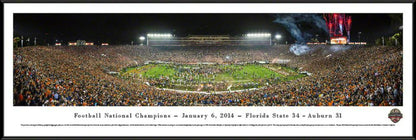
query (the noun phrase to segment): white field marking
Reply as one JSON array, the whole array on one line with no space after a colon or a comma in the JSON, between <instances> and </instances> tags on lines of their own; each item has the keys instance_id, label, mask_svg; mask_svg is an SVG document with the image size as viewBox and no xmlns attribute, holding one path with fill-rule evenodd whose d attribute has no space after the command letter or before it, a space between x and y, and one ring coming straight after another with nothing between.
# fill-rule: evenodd
<instances>
[{"instance_id":1,"label":"white field marking","mask_svg":"<svg viewBox=\"0 0 416 140\"><path fill-rule=\"evenodd\" d=\"M172 89L164 88L160 88L154 87L159 90L169 91L173 91L179 93L187 93L198 94L196 93L201 94L217 94L230 93L239 92L248 91L252 91L262 89L263 89L267 86L263 86L265 87L257 88L244 89L240 90L224 91L215 91L214 93L214 91L210 93L211 92L201 91L190 91L182 90Z\"/></svg>"}]
</instances>

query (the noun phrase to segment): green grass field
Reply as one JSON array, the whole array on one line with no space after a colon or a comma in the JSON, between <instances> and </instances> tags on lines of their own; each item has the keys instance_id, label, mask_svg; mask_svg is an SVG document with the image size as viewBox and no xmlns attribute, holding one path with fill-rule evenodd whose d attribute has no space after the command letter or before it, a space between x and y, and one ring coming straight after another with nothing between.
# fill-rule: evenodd
<instances>
[{"instance_id":1,"label":"green grass field","mask_svg":"<svg viewBox=\"0 0 416 140\"><path fill-rule=\"evenodd\" d=\"M304 75L298 73L293 69L276 65L262 64L232 65L187 65L165 64L149 64L144 66L125 68L121 73L122 77L129 78L132 76L137 77L141 76L144 80L149 81L159 88L170 88L184 90L208 90L206 91L215 90L217 91L222 90L234 90L252 88L258 88L270 84L304 77Z\"/></svg>"}]
</instances>

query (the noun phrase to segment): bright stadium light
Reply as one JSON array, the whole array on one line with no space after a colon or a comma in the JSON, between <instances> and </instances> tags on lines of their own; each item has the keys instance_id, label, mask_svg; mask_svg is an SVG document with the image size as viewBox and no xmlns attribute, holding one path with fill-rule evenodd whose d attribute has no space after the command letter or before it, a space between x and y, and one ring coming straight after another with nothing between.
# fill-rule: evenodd
<instances>
[{"instance_id":1,"label":"bright stadium light","mask_svg":"<svg viewBox=\"0 0 416 140\"><path fill-rule=\"evenodd\" d=\"M277 34L275 35L276 43L280 44L280 39L283 37L279 34Z\"/></svg>"},{"instance_id":2,"label":"bright stadium light","mask_svg":"<svg viewBox=\"0 0 416 140\"><path fill-rule=\"evenodd\" d=\"M260 32L258 33L248 33L244 35L245 39L250 40L268 40L270 45L272 45L272 37L271 33Z\"/></svg>"},{"instance_id":3,"label":"bright stadium light","mask_svg":"<svg viewBox=\"0 0 416 140\"><path fill-rule=\"evenodd\" d=\"M276 34L275 37L275 39L281 39L282 36L280 34Z\"/></svg>"},{"instance_id":4,"label":"bright stadium light","mask_svg":"<svg viewBox=\"0 0 416 140\"><path fill-rule=\"evenodd\" d=\"M246 37L253 38L267 38L271 36L271 34L269 33L249 33L245 35Z\"/></svg>"},{"instance_id":5,"label":"bright stadium light","mask_svg":"<svg viewBox=\"0 0 416 140\"><path fill-rule=\"evenodd\" d=\"M173 37L173 35L169 33L151 33L147 34L147 37L150 38L169 38Z\"/></svg>"},{"instance_id":6,"label":"bright stadium light","mask_svg":"<svg viewBox=\"0 0 416 140\"><path fill-rule=\"evenodd\" d=\"M144 36L140 36L139 39L139 40L144 41L145 39L145 37Z\"/></svg>"}]
</instances>

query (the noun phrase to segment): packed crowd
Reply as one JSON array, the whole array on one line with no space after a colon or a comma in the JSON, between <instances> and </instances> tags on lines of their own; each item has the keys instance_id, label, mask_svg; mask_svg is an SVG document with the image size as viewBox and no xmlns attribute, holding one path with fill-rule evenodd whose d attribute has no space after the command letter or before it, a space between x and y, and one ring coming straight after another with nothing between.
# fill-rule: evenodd
<instances>
[{"instance_id":1,"label":"packed crowd","mask_svg":"<svg viewBox=\"0 0 416 140\"><path fill-rule=\"evenodd\" d=\"M13 96L14 105L23 106L152 106L297 106L403 106L403 61L402 48L386 46L370 46L353 48L344 52L334 53L330 56L318 52L300 56L293 55L287 51L288 46L277 46L261 48L207 48L155 48L144 46L117 46L95 47L55 47L38 46L34 47L15 48L13 56L14 64L14 72ZM286 58L292 60L288 65L314 73L310 76L267 86L263 89L251 91L232 92L220 94L180 93L173 91L159 90L136 79L123 79L107 73L111 71L120 71L126 67L141 64L147 61L156 60L185 63L204 61L223 63L229 60L233 62L242 61L271 60L275 58Z\"/></svg>"}]
</instances>

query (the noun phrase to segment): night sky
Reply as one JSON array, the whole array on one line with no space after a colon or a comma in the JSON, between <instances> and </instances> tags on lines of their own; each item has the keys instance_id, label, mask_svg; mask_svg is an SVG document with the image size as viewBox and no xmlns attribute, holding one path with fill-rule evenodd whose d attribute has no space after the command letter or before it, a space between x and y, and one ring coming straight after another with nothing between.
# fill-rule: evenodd
<instances>
[{"instance_id":1,"label":"night sky","mask_svg":"<svg viewBox=\"0 0 416 140\"><path fill-rule=\"evenodd\" d=\"M289 32L283 25L273 22L276 14L14 14L14 36L24 36L24 38L32 38L37 37L39 43L54 43L56 39L60 42L76 41L78 39L95 42L108 42L111 44L128 44L132 41L138 42L138 37L147 33L172 33L177 36L198 35L239 35L251 32L268 32L273 34L280 33L285 41L294 42L293 36L292 38ZM402 14L346 14L352 16L351 41L357 40L357 35L360 30L362 32L361 37L363 41L371 41L380 36L385 35L390 35L399 31L398 27L402 25ZM312 32L319 35L319 40L323 41L328 38L328 34L323 31L317 30ZM307 24L302 26L308 27ZM316 14L320 16L323 14Z\"/></svg>"}]
</instances>

